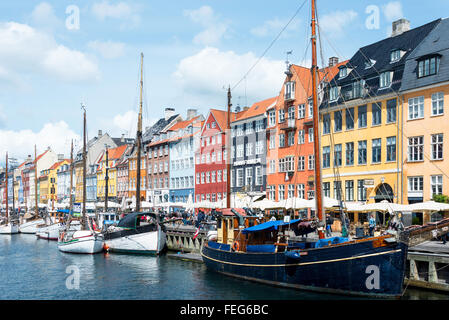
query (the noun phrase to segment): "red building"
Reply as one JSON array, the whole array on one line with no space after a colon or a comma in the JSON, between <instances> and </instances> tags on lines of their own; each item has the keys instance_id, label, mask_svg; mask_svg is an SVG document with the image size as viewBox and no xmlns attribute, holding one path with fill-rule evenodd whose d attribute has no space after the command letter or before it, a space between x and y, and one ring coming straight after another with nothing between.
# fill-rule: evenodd
<instances>
[{"instance_id":1,"label":"red building","mask_svg":"<svg viewBox=\"0 0 449 320\"><path fill-rule=\"evenodd\" d=\"M226 197L227 179L226 161L227 157L226 139L227 117L227 111L211 109L208 114L201 130L200 137L200 144L198 149L195 153L195 201L198 202L204 200L214 202L220 201ZM231 113L231 120L237 114Z\"/></svg>"}]
</instances>

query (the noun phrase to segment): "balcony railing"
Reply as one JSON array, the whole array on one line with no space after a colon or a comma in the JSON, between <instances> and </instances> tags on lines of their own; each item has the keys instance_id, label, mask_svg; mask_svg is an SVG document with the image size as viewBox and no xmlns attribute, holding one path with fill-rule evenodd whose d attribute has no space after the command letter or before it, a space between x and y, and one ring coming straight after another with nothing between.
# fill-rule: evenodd
<instances>
[{"instance_id":1,"label":"balcony railing","mask_svg":"<svg viewBox=\"0 0 449 320\"><path fill-rule=\"evenodd\" d=\"M295 130L296 128L296 119L285 119L287 120L282 123L280 123L280 129L283 130Z\"/></svg>"}]
</instances>

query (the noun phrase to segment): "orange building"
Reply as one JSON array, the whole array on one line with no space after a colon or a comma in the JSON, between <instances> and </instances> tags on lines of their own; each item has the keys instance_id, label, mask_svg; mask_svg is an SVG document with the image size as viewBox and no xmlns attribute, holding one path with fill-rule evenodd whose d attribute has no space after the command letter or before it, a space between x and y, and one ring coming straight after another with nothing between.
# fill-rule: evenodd
<instances>
[{"instance_id":1,"label":"orange building","mask_svg":"<svg viewBox=\"0 0 449 320\"><path fill-rule=\"evenodd\" d=\"M286 78L276 104L271 109L267 110L268 123L267 128L267 198L277 201L296 197L306 199L314 199L314 163L313 130L312 79L310 69L291 64L286 72ZM324 89L327 84L339 71L338 67L347 62L338 63L337 58L331 58L329 66L319 70L319 102L321 101Z\"/></svg>"}]
</instances>

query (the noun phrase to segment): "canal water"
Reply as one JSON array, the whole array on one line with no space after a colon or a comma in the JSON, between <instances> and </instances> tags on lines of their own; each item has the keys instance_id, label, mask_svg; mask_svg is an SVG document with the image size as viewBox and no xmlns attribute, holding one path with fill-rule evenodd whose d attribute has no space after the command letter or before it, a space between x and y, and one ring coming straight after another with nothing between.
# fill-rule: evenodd
<instances>
[{"instance_id":1,"label":"canal water","mask_svg":"<svg viewBox=\"0 0 449 320\"><path fill-rule=\"evenodd\" d=\"M165 255L159 257L115 254L80 255L63 253L58 250L56 241L36 240L35 234L0 235L0 300L77 300L81 299L122 300L231 300L314 300L351 299L346 297L298 291L290 289L276 288L262 284L239 280L208 271L203 264L170 258ZM448 299L447 295L412 289L407 289L403 299L410 300Z\"/></svg>"}]
</instances>

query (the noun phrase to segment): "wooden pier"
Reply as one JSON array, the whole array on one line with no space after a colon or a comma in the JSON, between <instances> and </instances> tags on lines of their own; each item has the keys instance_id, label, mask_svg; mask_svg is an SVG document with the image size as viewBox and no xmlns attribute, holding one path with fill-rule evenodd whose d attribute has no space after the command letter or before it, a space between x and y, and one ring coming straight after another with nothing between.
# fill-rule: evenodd
<instances>
[{"instance_id":1,"label":"wooden pier","mask_svg":"<svg viewBox=\"0 0 449 320\"><path fill-rule=\"evenodd\" d=\"M207 241L207 231L201 230L198 235L195 239L193 239L197 229L195 226L179 224L166 224L166 234L167 238L166 242L168 250L173 251L177 251L191 253L200 253L204 241Z\"/></svg>"},{"instance_id":2,"label":"wooden pier","mask_svg":"<svg viewBox=\"0 0 449 320\"><path fill-rule=\"evenodd\" d=\"M449 242L442 245L442 241L428 241L409 248L405 284L409 286L441 291L449 292Z\"/></svg>"}]
</instances>

